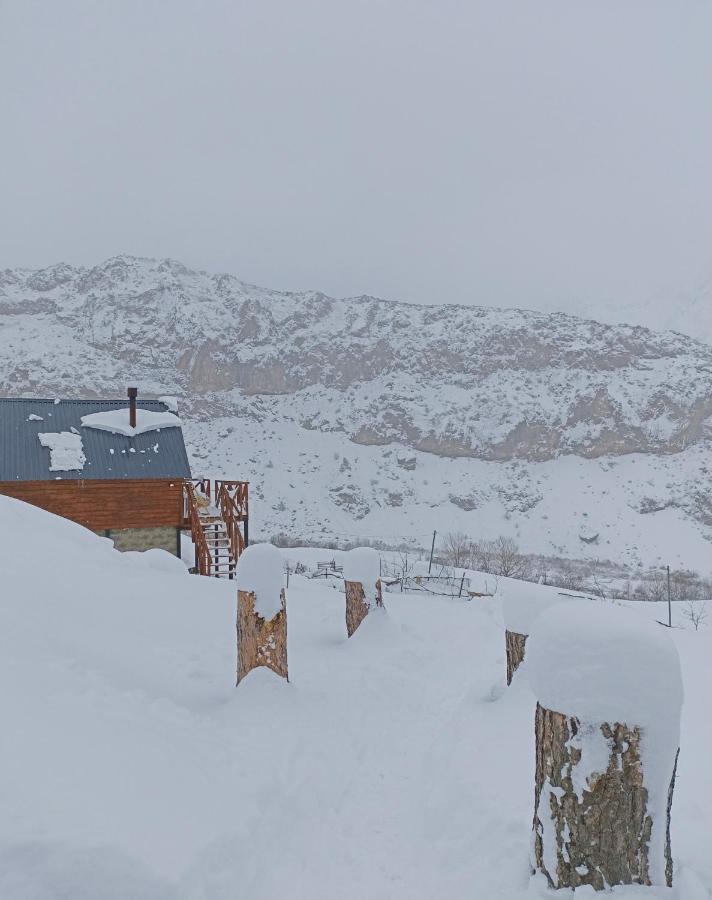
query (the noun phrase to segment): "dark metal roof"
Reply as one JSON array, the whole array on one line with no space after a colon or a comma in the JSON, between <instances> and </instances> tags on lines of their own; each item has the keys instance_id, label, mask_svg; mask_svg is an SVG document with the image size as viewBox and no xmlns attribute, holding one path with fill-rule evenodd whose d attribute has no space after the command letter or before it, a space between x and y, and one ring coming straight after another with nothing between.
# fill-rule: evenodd
<instances>
[{"instance_id":1,"label":"dark metal roof","mask_svg":"<svg viewBox=\"0 0 712 900\"><path fill-rule=\"evenodd\" d=\"M17 398L0 398L0 482L66 479L140 479L189 478L191 474L181 427L172 427L151 431L132 437L125 436L82 426L80 417L93 413L119 409L128 409L128 400L64 400ZM86 461L81 471L50 471L50 450L40 444L37 433L69 431L73 428L80 433ZM136 401L138 409L166 412L166 405L156 400L140 400ZM28 419L31 415L42 416L42 421Z\"/></svg>"}]
</instances>

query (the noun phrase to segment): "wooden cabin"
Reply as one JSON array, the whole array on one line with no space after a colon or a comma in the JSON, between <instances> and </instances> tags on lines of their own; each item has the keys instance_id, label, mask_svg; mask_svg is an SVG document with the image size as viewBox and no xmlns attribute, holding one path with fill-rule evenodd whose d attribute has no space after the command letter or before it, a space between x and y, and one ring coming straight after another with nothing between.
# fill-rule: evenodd
<instances>
[{"instance_id":1,"label":"wooden cabin","mask_svg":"<svg viewBox=\"0 0 712 900\"><path fill-rule=\"evenodd\" d=\"M211 482L192 478L180 420L168 400L138 400L136 389L130 387L127 400L66 400L23 398L0 398L0 494L19 499L74 521L113 540L118 550L144 550L158 547L180 556L181 531L191 530L195 546L197 572L232 577L237 559L247 539L247 483L234 481Z\"/></svg>"}]
</instances>

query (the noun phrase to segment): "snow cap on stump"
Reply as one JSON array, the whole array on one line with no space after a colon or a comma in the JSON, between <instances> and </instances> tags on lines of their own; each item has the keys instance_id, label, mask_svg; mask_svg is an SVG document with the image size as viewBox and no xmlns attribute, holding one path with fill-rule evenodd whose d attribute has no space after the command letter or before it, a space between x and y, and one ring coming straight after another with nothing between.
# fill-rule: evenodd
<instances>
[{"instance_id":1,"label":"snow cap on stump","mask_svg":"<svg viewBox=\"0 0 712 900\"><path fill-rule=\"evenodd\" d=\"M619 722L632 726L658 726L664 718L674 731L676 748L679 735L679 719L683 696L682 679L678 652L667 631L661 626L632 611L602 603L559 603L544 611L534 622L527 645L528 677L539 703L546 708L590 722Z\"/></svg>"},{"instance_id":2,"label":"snow cap on stump","mask_svg":"<svg viewBox=\"0 0 712 900\"><path fill-rule=\"evenodd\" d=\"M561 595L556 588L533 584L525 582L517 582L508 579L506 584L500 586L500 590L503 595L503 614L506 629L511 632L523 635L529 635L534 623L538 616L553 605L572 602Z\"/></svg>"},{"instance_id":3,"label":"snow cap on stump","mask_svg":"<svg viewBox=\"0 0 712 900\"><path fill-rule=\"evenodd\" d=\"M361 583L365 591L375 585L380 577L380 558L378 552L371 548L365 547L359 547L351 550L344 555L344 580Z\"/></svg>"},{"instance_id":4,"label":"snow cap on stump","mask_svg":"<svg viewBox=\"0 0 712 900\"><path fill-rule=\"evenodd\" d=\"M237 587L238 591L252 592L255 596L254 611L265 620L272 619L281 610L281 593L283 586L283 573L284 561L281 552L271 544L253 544L245 549L239 558L236 573Z\"/></svg>"},{"instance_id":5,"label":"snow cap on stump","mask_svg":"<svg viewBox=\"0 0 712 900\"><path fill-rule=\"evenodd\" d=\"M683 690L678 652L667 630L638 613L604 603L566 603L550 607L537 618L527 642L528 677L541 708L579 721L576 739L581 755L575 767L575 789L581 803L592 778L605 772L610 764L614 741L605 737L604 727L624 726L629 732L639 728L640 769L646 794L646 816L650 817L651 831L647 845L649 876L653 884L671 884L672 872L669 845L669 809L680 736L680 718ZM544 828L543 839L546 853L554 846L554 839ZM546 818L547 803L536 812L539 819ZM547 867L550 877L555 877L551 862ZM542 790L542 800L549 795Z\"/></svg>"}]
</instances>

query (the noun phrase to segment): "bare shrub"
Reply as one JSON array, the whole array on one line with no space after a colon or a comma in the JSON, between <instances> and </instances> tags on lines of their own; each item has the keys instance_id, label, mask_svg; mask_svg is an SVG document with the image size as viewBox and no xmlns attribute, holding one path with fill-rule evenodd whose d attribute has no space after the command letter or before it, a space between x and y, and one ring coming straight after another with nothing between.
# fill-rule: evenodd
<instances>
[{"instance_id":1,"label":"bare shrub","mask_svg":"<svg viewBox=\"0 0 712 900\"><path fill-rule=\"evenodd\" d=\"M563 560L560 570L553 583L562 588L569 590L579 591L583 589L584 583L584 577L581 571L577 568L569 560Z\"/></svg>"},{"instance_id":2,"label":"bare shrub","mask_svg":"<svg viewBox=\"0 0 712 900\"><path fill-rule=\"evenodd\" d=\"M682 611L682 614L693 626L696 632L700 626L707 617L707 601L691 599L687 601Z\"/></svg>"},{"instance_id":3,"label":"bare shrub","mask_svg":"<svg viewBox=\"0 0 712 900\"><path fill-rule=\"evenodd\" d=\"M494 544L492 541L480 540L472 543L471 548L471 565L476 570L485 573L494 573Z\"/></svg>"},{"instance_id":4,"label":"bare shrub","mask_svg":"<svg viewBox=\"0 0 712 900\"><path fill-rule=\"evenodd\" d=\"M450 565L458 568L463 567L467 567L470 561L471 553L471 539L463 532L451 532L445 535L443 550L445 558Z\"/></svg>"},{"instance_id":5,"label":"bare shrub","mask_svg":"<svg viewBox=\"0 0 712 900\"><path fill-rule=\"evenodd\" d=\"M528 572L528 560L521 553L517 544L512 538L501 536L493 542L493 557L496 574L503 577L524 578Z\"/></svg>"}]
</instances>

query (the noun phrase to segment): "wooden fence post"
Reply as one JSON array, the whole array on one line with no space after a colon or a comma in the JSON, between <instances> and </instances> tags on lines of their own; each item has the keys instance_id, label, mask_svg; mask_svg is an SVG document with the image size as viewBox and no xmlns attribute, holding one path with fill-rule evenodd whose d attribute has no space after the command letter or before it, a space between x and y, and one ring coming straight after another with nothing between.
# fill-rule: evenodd
<instances>
[{"instance_id":1,"label":"wooden fence post","mask_svg":"<svg viewBox=\"0 0 712 900\"><path fill-rule=\"evenodd\" d=\"M378 553L371 548L364 547L353 549L344 555L344 572L346 603L346 621L348 638L352 636L368 613L375 607L383 608L380 572L380 558Z\"/></svg>"},{"instance_id":2,"label":"wooden fence post","mask_svg":"<svg viewBox=\"0 0 712 900\"><path fill-rule=\"evenodd\" d=\"M237 605L237 684L252 669L259 666L266 666L288 681L286 597L282 584L284 561L278 549L269 544L254 544L244 550L238 561L236 574L238 594Z\"/></svg>"},{"instance_id":3,"label":"wooden fence post","mask_svg":"<svg viewBox=\"0 0 712 900\"><path fill-rule=\"evenodd\" d=\"M682 685L678 653L666 632L631 611L600 603L554 605L537 619L527 645L527 671L538 702L535 721L536 758L532 869L543 874L551 888L576 888L587 884L598 890L621 884L672 885L673 870L670 842L670 817L678 754Z\"/></svg>"}]
</instances>

